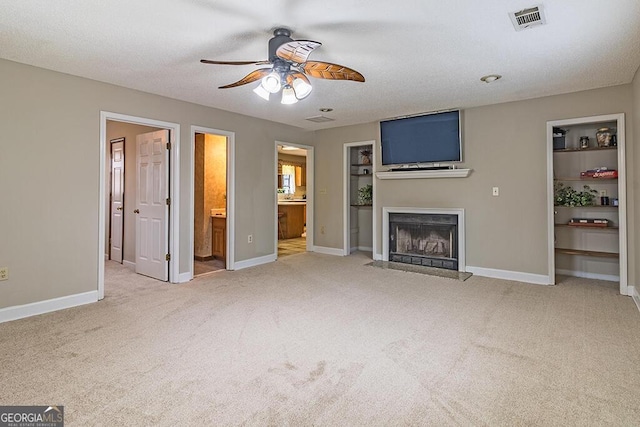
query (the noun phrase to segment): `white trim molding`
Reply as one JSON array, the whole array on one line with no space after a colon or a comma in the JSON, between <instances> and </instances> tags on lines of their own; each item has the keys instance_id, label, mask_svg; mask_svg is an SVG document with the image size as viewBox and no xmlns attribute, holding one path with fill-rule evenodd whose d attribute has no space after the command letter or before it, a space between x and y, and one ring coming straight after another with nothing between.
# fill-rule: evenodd
<instances>
[{"instance_id":1,"label":"white trim molding","mask_svg":"<svg viewBox=\"0 0 640 427\"><path fill-rule=\"evenodd\" d=\"M466 271L475 275L484 277L507 280L542 285L550 285L548 278L548 276L544 275L496 269L470 266L467 266Z\"/></svg>"},{"instance_id":2,"label":"white trim molding","mask_svg":"<svg viewBox=\"0 0 640 427\"><path fill-rule=\"evenodd\" d=\"M234 266L234 270L238 270L252 267L273 262L275 262L277 258L277 254L272 254L264 256L253 258L247 260L235 262Z\"/></svg>"},{"instance_id":3,"label":"white trim molding","mask_svg":"<svg viewBox=\"0 0 640 427\"><path fill-rule=\"evenodd\" d=\"M11 321L60 310L74 307L97 302L99 298L99 294L97 290L88 292L66 296L37 302L0 309L0 323Z\"/></svg>"},{"instance_id":4,"label":"white trim molding","mask_svg":"<svg viewBox=\"0 0 640 427\"><path fill-rule=\"evenodd\" d=\"M634 286L628 286L629 295L631 296L635 303L639 311L640 311L640 295L638 292L637 288Z\"/></svg>"},{"instance_id":5,"label":"white trim molding","mask_svg":"<svg viewBox=\"0 0 640 427\"><path fill-rule=\"evenodd\" d=\"M407 170L387 171L380 171L375 174L378 179L414 179L437 178L467 178L471 172L471 169L456 169L430 170L411 170L411 168L407 168Z\"/></svg>"},{"instance_id":6,"label":"white trim molding","mask_svg":"<svg viewBox=\"0 0 640 427\"><path fill-rule=\"evenodd\" d=\"M570 270L564 269L556 269L556 273L562 275L577 277L582 278L602 280L604 281L619 282L620 277L616 275L608 275L592 273L581 271Z\"/></svg>"},{"instance_id":7,"label":"white trim molding","mask_svg":"<svg viewBox=\"0 0 640 427\"><path fill-rule=\"evenodd\" d=\"M345 256L344 249L326 247L318 246L314 246L314 252L328 255L337 256Z\"/></svg>"},{"instance_id":8,"label":"white trim molding","mask_svg":"<svg viewBox=\"0 0 640 427\"><path fill-rule=\"evenodd\" d=\"M186 273L181 273L179 274L177 279L177 283L184 283L188 282L193 279L193 275L192 272L184 272Z\"/></svg>"},{"instance_id":9,"label":"white trim molding","mask_svg":"<svg viewBox=\"0 0 640 427\"><path fill-rule=\"evenodd\" d=\"M389 261L389 213L425 214L456 215L458 219L458 271L466 272L465 242L466 238L465 225L465 212L463 208L431 208L409 207L383 207L382 224L382 256L383 261Z\"/></svg>"}]
</instances>

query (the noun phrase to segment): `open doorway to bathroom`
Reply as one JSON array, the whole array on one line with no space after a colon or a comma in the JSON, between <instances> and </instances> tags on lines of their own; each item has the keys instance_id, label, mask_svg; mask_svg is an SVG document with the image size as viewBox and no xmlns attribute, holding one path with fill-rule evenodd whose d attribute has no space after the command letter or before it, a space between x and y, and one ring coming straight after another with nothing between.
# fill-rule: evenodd
<instances>
[{"instance_id":1,"label":"open doorway to bathroom","mask_svg":"<svg viewBox=\"0 0 640 427\"><path fill-rule=\"evenodd\" d=\"M227 151L227 136L195 132L194 139L194 220L193 224L194 230L193 250L194 256L193 277L226 269L227 253L227 196L228 192L227 165L228 156Z\"/></svg>"},{"instance_id":2,"label":"open doorway to bathroom","mask_svg":"<svg viewBox=\"0 0 640 427\"><path fill-rule=\"evenodd\" d=\"M312 204L312 164L313 152L312 148L295 144L277 143L277 256L282 257L305 252L309 250L312 212L310 208Z\"/></svg>"}]
</instances>

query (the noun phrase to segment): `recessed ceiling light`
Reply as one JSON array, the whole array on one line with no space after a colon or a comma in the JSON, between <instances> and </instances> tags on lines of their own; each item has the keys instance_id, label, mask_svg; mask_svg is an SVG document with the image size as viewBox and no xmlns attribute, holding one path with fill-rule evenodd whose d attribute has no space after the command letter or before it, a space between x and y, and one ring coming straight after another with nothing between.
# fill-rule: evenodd
<instances>
[{"instance_id":1,"label":"recessed ceiling light","mask_svg":"<svg viewBox=\"0 0 640 427\"><path fill-rule=\"evenodd\" d=\"M331 108L320 108L319 111L322 112L330 112L334 110Z\"/></svg>"},{"instance_id":2,"label":"recessed ceiling light","mask_svg":"<svg viewBox=\"0 0 640 427\"><path fill-rule=\"evenodd\" d=\"M491 75L487 75L480 78L480 80L486 83L491 83L501 78L502 77L501 75L493 74Z\"/></svg>"}]
</instances>

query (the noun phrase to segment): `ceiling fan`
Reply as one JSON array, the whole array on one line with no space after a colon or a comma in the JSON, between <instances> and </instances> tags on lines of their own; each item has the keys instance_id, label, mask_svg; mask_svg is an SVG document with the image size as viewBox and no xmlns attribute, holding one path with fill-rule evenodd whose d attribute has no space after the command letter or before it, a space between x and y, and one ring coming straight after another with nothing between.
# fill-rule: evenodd
<instances>
[{"instance_id":1,"label":"ceiling fan","mask_svg":"<svg viewBox=\"0 0 640 427\"><path fill-rule=\"evenodd\" d=\"M263 65L272 64L271 68L261 68L253 71L238 81L218 88L223 89L235 87L261 80L260 84L253 91L267 101L270 94L274 94L282 90L281 104L292 104L308 96L313 88L307 76L332 80L350 80L364 83L365 79L359 72L341 65L325 62L307 60L312 51L322 45L318 42L307 40L292 40L290 29L278 28L273 31L274 36L269 41L269 60L255 61L216 61L204 59L199 61L206 64L229 65Z\"/></svg>"}]
</instances>

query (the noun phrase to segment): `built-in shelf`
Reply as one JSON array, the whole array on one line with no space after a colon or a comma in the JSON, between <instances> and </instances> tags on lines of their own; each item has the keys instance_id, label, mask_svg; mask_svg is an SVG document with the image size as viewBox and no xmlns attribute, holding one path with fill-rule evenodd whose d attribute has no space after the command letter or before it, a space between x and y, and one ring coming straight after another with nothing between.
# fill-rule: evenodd
<instances>
[{"instance_id":1,"label":"built-in shelf","mask_svg":"<svg viewBox=\"0 0 640 427\"><path fill-rule=\"evenodd\" d=\"M574 208L581 209L606 208L613 208L617 209L619 207L615 205L595 205L577 206L573 206L555 205L554 208L565 208L576 209Z\"/></svg>"},{"instance_id":2,"label":"built-in shelf","mask_svg":"<svg viewBox=\"0 0 640 427\"><path fill-rule=\"evenodd\" d=\"M599 230L607 231L608 230L614 231L618 231L619 227L615 226L611 226L603 227L595 226L583 225L585 226L580 225L558 224L556 222L555 226L557 227L576 228L582 229Z\"/></svg>"},{"instance_id":3,"label":"built-in shelf","mask_svg":"<svg viewBox=\"0 0 640 427\"><path fill-rule=\"evenodd\" d=\"M436 178L467 178L471 172L471 169L447 169L445 170L424 170L390 171L375 172L376 177L380 179L413 179Z\"/></svg>"},{"instance_id":4,"label":"built-in shelf","mask_svg":"<svg viewBox=\"0 0 640 427\"><path fill-rule=\"evenodd\" d=\"M555 248L555 252L559 254L575 255L580 256L598 257L603 258L615 258L615 259L619 258L619 253L584 250L573 249L563 248Z\"/></svg>"},{"instance_id":5,"label":"built-in shelf","mask_svg":"<svg viewBox=\"0 0 640 427\"><path fill-rule=\"evenodd\" d=\"M607 182L612 183L616 183L618 179L619 178L602 178L582 177L556 177L558 178L553 178L557 181L595 181L607 183Z\"/></svg>"},{"instance_id":6,"label":"built-in shelf","mask_svg":"<svg viewBox=\"0 0 640 427\"><path fill-rule=\"evenodd\" d=\"M579 152L592 151L613 150L617 150L617 146L610 146L606 147L593 147L581 149L582 148L576 148L554 149L553 151L554 153L567 152L572 152L581 151Z\"/></svg>"}]
</instances>

